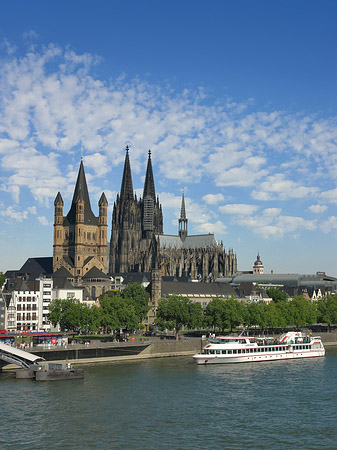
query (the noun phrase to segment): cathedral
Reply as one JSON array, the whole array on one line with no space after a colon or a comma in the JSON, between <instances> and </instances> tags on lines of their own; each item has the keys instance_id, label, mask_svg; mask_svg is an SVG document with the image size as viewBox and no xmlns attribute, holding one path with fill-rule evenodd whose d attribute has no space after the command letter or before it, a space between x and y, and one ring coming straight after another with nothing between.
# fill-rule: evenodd
<instances>
[{"instance_id":1,"label":"cathedral","mask_svg":"<svg viewBox=\"0 0 337 450\"><path fill-rule=\"evenodd\" d=\"M59 191L54 202L54 226L53 271L63 270L78 284L98 282L107 284L110 279L108 275L135 272L150 272L154 269L160 270L161 276L178 277L185 277L196 281L211 282L220 276L228 277L237 272L237 257L231 249L227 253L222 244L216 241L214 234L188 235L188 220L186 214L184 192L182 196L181 208L177 235L168 235L163 233L163 216L162 207L156 195L150 150L149 150L143 195L138 199L133 189L129 150L127 146L120 194L119 192L113 206L110 246L108 252L107 229L107 214L108 202L103 192L98 203L99 215L95 216L92 212L83 164L81 160L71 206L67 216L63 215L64 202Z\"/></svg>"},{"instance_id":2,"label":"cathedral","mask_svg":"<svg viewBox=\"0 0 337 450\"><path fill-rule=\"evenodd\" d=\"M138 199L133 190L129 151L127 146L121 189L113 206L111 238L110 242L109 273L148 272L154 268L161 269L162 276L181 277L185 276L193 280L208 282L213 281L219 276L228 277L237 272L237 257L231 249L227 253L221 244L216 241L214 234L188 235L188 220L186 216L184 193L182 196L181 211L178 221L178 235L163 235L163 216L161 204L156 196L150 151L149 150L146 174L143 192L143 197Z\"/></svg>"}]
</instances>

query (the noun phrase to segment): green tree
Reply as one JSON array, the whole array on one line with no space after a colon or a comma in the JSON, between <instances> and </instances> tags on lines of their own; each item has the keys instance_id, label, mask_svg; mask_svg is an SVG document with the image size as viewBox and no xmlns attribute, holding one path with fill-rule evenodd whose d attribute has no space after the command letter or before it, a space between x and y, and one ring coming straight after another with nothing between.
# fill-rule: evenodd
<instances>
[{"instance_id":1,"label":"green tree","mask_svg":"<svg viewBox=\"0 0 337 450\"><path fill-rule=\"evenodd\" d=\"M204 316L205 324L210 327L212 327L213 331L217 328L223 331L227 324L223 322L224 310L224 300L219 298L213 298L207 305L205 309Z\"/></svg>"},{"instance_id":2,"label":"green tree","mask_svg":"<svg viewBox=\"0 0 337 450\"><path fill-rule=\"evenodd\" d=\"M141 324L147 316L149 309L149 295L141 285L137 283L132 283L134 284L127 285L123 292L122 290L121 296L128 301L129 304L133 306Z\"/></svg>"},{"instance_id":3,"label":"green tree","mask_svg":"<svg viewBox=\"0 0 337 450\"><path fill-rule=\"evenodd\" d=\"M307 325L312 325L310 324L316 323L317 318L317 314L315 306L313 305L311 301L306 299L302 296L295 296L290 303L290 307L292 311L293 322L295 326L300 327Z\"/></svg>"},{"instance_id":4,"label":"green tree","mask_svg":"<svg viewBox=\"0 0 337 450\"><path fill-rule=\"evenodd\" d=\"M287 293L277 288L273 287L266 289L266 291L267 295L271 298L272 298L275 303L277 303L281 301L287 301L288 297Z\"/></svg>"},{"instance_id":5,"label":"green tree","mask_svg":"<svg viewBox=\"0 0 337 450\"><path fill-rule=\"evenodd\" d=\"M290 302L285 302L281 301L276 304L276 306L278 313L279 318L279 322L278 326L283 329L294 324L294 322L292 310Z\"/></svg>"},{"instance_id":6,"label":"green tree","mask_svg":"<svg viewBox=\"0 0 337 450\"><path fill-rule=\"evenodd\" d=\"M261 317L263 310L262 312L261 302L255 303L257 302L252 302L245 306L245 320L246 324L248 327L261 325Z\"/></svg>"},{"instance_id":7,"label":"green tree","mask_svg":"<svg viewBox=\"0 0 337 450\"><path fill-rule=\"evenodd\" d=\"M173 295L159 301L155 323L161 329L167 329L171 330L175 329L176 339L178 339L179 332L185 325L188 329L199 327L202 323L203 317L203 313L201 305L196 303L195 304L190 300L181 296Z\"/></svg>"},{"instance_id":8,"label":"green tree","mask_svg":"<svg viewBox=\"0 0 337 450\"><path fill-rule=\"evenodd\" d=\"M0 273L0 289L1 289L6 279L5 275L1 272Z\"/></svg>"},{"instance_id":9,"label":"green tree","mask_svg":"<svg viewBox=\"0 0 337 450\"><path fill-rule=\"evenodd\" d=\"M88 308L87 306L83 305L77 299L69 298L64 300L58 299L52 301L49 307L49 319L51 323L55 326L59 325L62 331L68 330L85 329L87 324Z\"/></svg>"},{"instance_id":10,"label":"green tree","mask_svg":"<svg viewBox=\"0 0 337 450\"><path fill-rule=\"evenodd\" d=\"M230 328L230 332L232 332L233 328L243 323L245 316L245 309L242 303L232 297L231 299L225 300L224 302L223 323L228 323Z\"/></svg>"},{"instance_id":11,"label":"green tree","mask_svg":"<svg viewBox=\"0 0 337 450\"><path fill-rule=\"evenodd\" d=\"M337 324L337 296L329 294L324 298L320 301L319 301L317 306L318 308L318 319L320 323L324 323L328 325L329 331L332 324Z\"/></svg>"},{"instance_id":12,"label":"green tree","mask_svg":"<svg viewBox=\"0 0 337 450\"><path fill-rule=\"evenodd\" d=\"M100 318L101 324L107 331L116 331L122 329L134 330L138 327L139 323L139 318L136 313L134 306L129 304L127 300L117 295L109 296L111 295L105 295L100 300L101 310L101 314Z\"/></svg>"}]
</instances>

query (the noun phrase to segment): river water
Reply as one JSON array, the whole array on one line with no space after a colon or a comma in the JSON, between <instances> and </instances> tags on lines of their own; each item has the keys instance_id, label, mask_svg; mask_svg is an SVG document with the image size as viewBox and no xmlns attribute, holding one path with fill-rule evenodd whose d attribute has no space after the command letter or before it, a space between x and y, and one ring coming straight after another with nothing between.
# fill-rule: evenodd
<instances>
[{"instance_id":1,"label":"river water","mask_svg":"<svg viewBox=\"0 0 337 450\"><path fill-rule=\"evenodd\" d=\"M13 373L3 372L0 377L0 446L2 450L23 448L28 449L202 449L270 449L337 450L337 349L328 349L326 357L304 360L208 366L198 366L189 358L170 358L123 363L85 366L85 379L39 383L29 380L15 380Z\"/></svg>"}]
</instances>

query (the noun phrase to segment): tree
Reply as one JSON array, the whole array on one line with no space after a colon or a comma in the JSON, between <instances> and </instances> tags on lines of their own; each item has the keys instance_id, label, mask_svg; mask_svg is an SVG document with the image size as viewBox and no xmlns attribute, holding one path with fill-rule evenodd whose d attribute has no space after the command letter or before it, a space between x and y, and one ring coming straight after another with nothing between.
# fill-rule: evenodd
<instances>
[{"instance_id":1,"label":"tree","mask_svg":"<svg viewBox=\"0 0 337 450\"><path fill-rule=\"evenodd\" d=\"M223 321L224 309L224 300L219 298L213 298L207 305L205 311L204 318L206 325L212 327L213 331L217 328L223 331L226 325Z\"/></svg>"},{"instance_id":2,"label":"tree","mask_svg":"<svg viewBox=\"0 0 337 450\"><path fill-rule=\"evenodd\" d=\"M139 318L136 313L134 306L129 304L127 300L118 295L106 295L100 299L101 311L101 317L100 315L101 324L106 330L110 330L117 331L115 330L125 329L132 330L137 328L139 324Z\"/></svg>"},{"instance_id":3,"label":"tree","mask_svg":"<svg viewBox=\"0 0 337 450\"><path fill-rule=\"evenodd\" d=\"M319 300L318 307L318 318L319 322L327 324L330 331L330 329L332 324L337 324L337 296L335 295L330 295L332 294L328 295L320 301Z\"/></svg>"},{"instance_id":4,"label":"tree","mask_svg":"<svg viewBox=\"0 0 337 450\"><path fill-rule=\"evenodd\" d=\"M0 289L1 289L6 279L5 275L1 272L0 273Z\"/></svg>"},{"instance_id":5,"label":"tree","mask_svg":"<svg viewBox=\"0 0 337 450\"><path fill-rule=\"evenodd\" d=\"M293 320L294 326L301 327L306 325L310 325L316 323L317 317L316 309L310 300L305 299L303 296L296 296L290 303L290 307L292 311Z\"/></svg>"},{"instance_id":6,"label":"tree","mask_svg":"<svg viewBox=\"0 0 337 450\"><path fill-rule=\"evenodd\" d=\"M181 296L173 295L159 301L155 323L162 329L167 329L171 330L175 329L176 339L178 339L179 331L185 326L190 329L198 327L202 324L203 316L202 306L198 303L194 303L190 300Z\"/></svg>"},{"instance_id":7,"label":"tree","mask_svg":"<svg viewBox=\"0 0 337 450\"><path fill-rule=\"evenodd\" d=\"M68 330L85 329L87 324L88 308L86 305L82 305L77 299L69 298L64 300L56 299L52 301L49 307L49 319L55 328L59 324L62 331Z\"/></svg>"},{"instance_id":8,"label":"tree","mask_svg":"<svg viewBox=\"0 0 337 450\"><path fill-rule=\"evenodd\" d=\"M283 329L294 324L293 314L292 312L291 303L289 302L285 302L281 301L276 304L276 307L278 312L279 322L278 326Z\"/></svg>"},{"instance_id":9,"label":"tree","mask_svg":"<svg viewBox=\"0 0 337 450\"><path fill-rule=\"evenodd\" d=\"M127 285L121 295L123 298L127 300L129 304L133 306L141 324L146 317L150 308L149 305L149 295L141 285L137 283L132 283L134 284Z\"/></svg>"},{"instance_id":10,"label":"tree","mask_svg":"<svg viewBox=\"0 0 337 450\"><path fill-rule=\"evenodd\" d=\"M276 303L280 302L281 301L287 301L288 297L287 293L277 288L271 287L266 290L267 295Z\"/></svg>"},{"instance_id":11,"label":"tree","mask_svg":"<svg viewBox=\"0 0 337 450\"><path fill-rule=\"evenodd\" d=\"M237 300L233 298L229 299L224 301L223 322L228 324L230 328L230 332L232 332L233 328L243 323L245 314L245 310L243 304Z\"/></svg>"}]
</instances>

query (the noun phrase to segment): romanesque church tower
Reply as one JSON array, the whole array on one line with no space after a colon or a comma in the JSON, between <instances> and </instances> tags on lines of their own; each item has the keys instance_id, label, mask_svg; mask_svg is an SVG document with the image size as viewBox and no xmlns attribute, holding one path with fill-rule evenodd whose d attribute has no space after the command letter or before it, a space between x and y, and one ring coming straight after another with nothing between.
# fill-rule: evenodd
<instances>
[{"instance_id":1,"label":"romanesque church tower","mask_svg":"<svg viewBox=\"0 0 337 450\"><path fill-rule=\"evenodd\" d=\"M97 217L92 213L84 169L83 161L81 160L79 171L72 201L71 207L67 215L63 217L63 210L64 202L59 191L54 202L54 233L53 256L53 272L64 266L74 277L79 278L83 277L89 270L95 267L106 274L107 270L107 212L108 202L103 192L98 203L99 209L99 216Z\"/></svg>"},{"instance_id":2,"label":"romanesque church tower","mask_svg":"<svg viewBox=\"0 0 337 450\"><path fill-rule=\"evenodd\" d=\"M117 197L113 207L112 222L112 228L110 244L110 254L109 273L144 272L150 271L154 264L154 246L155 242L154 237L155 234L162 234L163 230L163 222L162 209L158 197L156 199L151 157L151 152L149 151L147 167L143 193L143 198L138 199L133 190L133 186L128 147L126 147L126 153L121 190Z\"/></svg>"}]
</instances>

